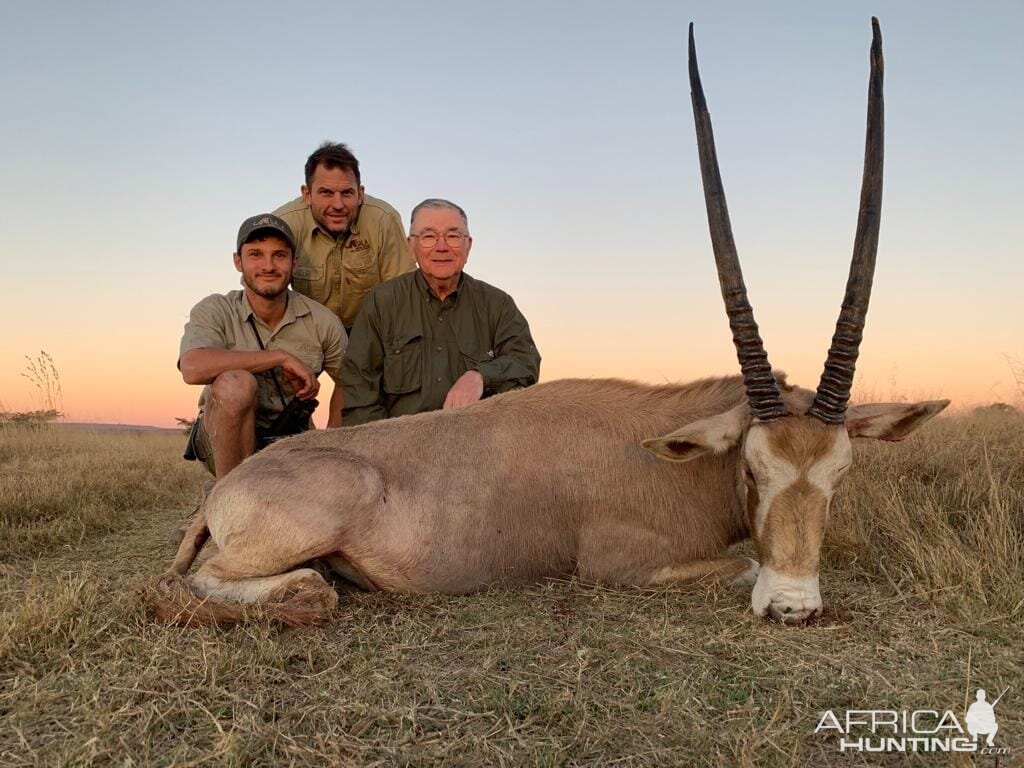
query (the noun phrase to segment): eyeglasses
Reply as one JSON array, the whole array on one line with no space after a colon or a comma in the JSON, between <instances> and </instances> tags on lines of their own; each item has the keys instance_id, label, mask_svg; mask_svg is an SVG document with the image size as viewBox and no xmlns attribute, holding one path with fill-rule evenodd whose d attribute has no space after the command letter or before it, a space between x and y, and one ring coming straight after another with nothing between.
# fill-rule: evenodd
<instances>
[{"instance_id":1,"label":"eyeglasses","mask_svg":"<svg viewBox=\"0 0 1024 768\"><path fill-rule=\"evenodd\" d=\"M411 237L417 238L422 246L429 249L435 247L441 238L437 233L431 232L427 232L420 235L411 235ZM459 232L449 232L444 234L443 238L448 246L454 248L459 247L463 244L466 234Z\"/></svg>"}]
</instances>

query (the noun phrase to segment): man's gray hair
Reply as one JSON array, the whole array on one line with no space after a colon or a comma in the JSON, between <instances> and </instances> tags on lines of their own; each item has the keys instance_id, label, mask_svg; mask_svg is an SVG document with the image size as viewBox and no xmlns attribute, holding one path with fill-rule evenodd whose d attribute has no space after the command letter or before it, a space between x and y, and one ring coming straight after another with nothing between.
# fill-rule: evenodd
<instances>
[{"instance_id":1,"label":"man's gray hair","mask_svg":"<svg viewBox=\"0 0 1024 768\"><path fill-rule=\"evenodd\" d=\"M468 233L468 218L463 208L456 204L448 200L439 198L429 198L424 200L414 207L410 216L410 233L416 216L420 210L425 208L438 209L448 209L455 210L461 217Z\"/></svg>"}]
</instances>

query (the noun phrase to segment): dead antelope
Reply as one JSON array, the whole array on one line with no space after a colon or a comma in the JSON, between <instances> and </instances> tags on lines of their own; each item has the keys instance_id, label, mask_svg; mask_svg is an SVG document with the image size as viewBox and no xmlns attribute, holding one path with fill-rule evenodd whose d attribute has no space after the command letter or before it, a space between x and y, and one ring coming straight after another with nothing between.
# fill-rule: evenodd
<instances>
[{"instance_id":1,"label":"dead antelope","mask_svg":"<svg viewBox=\"0 0 1024 768\"><path fill-rule=\"evenodd\" d=\"M944 408L949 401L847 407L869 297L878 238L882 182L882 49L877 19L873 21L866 155L857 231L847 292L817 391L792 388L772 372L747 297L732 236L690 25L689 71L701 167L713 248L743 377L708 379L684 385L652 386L617 380L562 380L499 396L461 410L427 413L347 429L311 432L284 440L245 461L216 485L151 599L158 617L184 622L229 621L242 615L242 604L258 604L283 622L302 623L323 617L337 604L337 593L306 563L321 558L348 580L365 589L464 594L498 582L521 582L574 574L587 581L621 585L654 585L705 577L752 582L754 613L796 623L820 612L819 555L833 492L851 463L851 436L900 440ZM762 564L725 553L730 544L753 537ZM208 534L220 549L191 576L185 577Z\"/></svg>"}]
</instances>

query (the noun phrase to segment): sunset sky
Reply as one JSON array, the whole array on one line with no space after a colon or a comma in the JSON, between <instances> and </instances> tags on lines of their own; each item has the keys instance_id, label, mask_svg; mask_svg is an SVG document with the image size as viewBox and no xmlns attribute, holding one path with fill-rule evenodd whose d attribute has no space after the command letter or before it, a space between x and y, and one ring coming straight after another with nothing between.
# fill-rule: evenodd
<instances>
[{"instance_id":1,"label":"sunset sky","mask_svg":"<svg viewBox=\"0 0 1024 768\"><path fill-rule=\"evenodd\" d=\"M188 309L205 295L239 287L230 256L239 221L297 196L306 156L323 140L346 141L360 159L367 192L391 202L404 216L423 197L448 197L467 208L475 246L466 271L511 293L528 319L543 357L542 378L612 376L662 382L738 372L715 273L700 182L685 63L686 24L692 21L740 258L771 362L804 386L816 385L842 297L855 226L862 166L871 14L880 16L886 60L886 169L880 250L854 394L877 399L950 397L956 406L1020 398L1007 358L1024 360L1024 247L1015 223L1024 211L1022 2L795 3L552 2L304 3L283 12L281 3L0 3L0 80L5 103L0 128L0 231L10 313L0 340L0 411L40 407L24 372L27 356L49 351L60 371L67 419L172 426L176 416L193 417L199 389L183 384L174 363Z\"/></svg>"}]
</instances>

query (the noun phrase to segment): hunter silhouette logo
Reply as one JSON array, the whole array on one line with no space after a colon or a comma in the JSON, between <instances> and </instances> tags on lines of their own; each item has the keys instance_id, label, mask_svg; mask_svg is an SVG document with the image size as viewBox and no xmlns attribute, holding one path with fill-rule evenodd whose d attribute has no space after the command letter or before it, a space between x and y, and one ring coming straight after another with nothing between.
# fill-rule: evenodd
<instances>
[{"instance_id":1,"label":"hunter silhouette logo","mask_svg":"<svg viewBox=\"0 0 1024 768\"><path fill-rule=\"evenodd\" d=\"M917 710L868 709L840 710L838 714L831 709L822 713L814 733L834 731L839 740L838 749L842 752L849 751L875 753L902 752L971 752L981 755L1006 755L1010 753L1010 747L995 745L995 736L999 729L994 709L1009 688L1007 688L990 704L985 689L977 689L974 702L967 708L962 724L952 710L921 709Z\"/></svg>"},{"instance_id":2,"label":"hunter silhouette logo","mask_svg":"<svg viewBox=\"0 0 1024 768\"><path fill-rule=\"evenodd\" d=\"M994 711L995 706L1006 692L1007 688L990 705L986 700L986 693L984 689L978 689L976 695L976 701L970 705L966 713L966 727L976 743L979 735L987 736L986 743L989 747L994 747L994 738L998 730L998 725Z\"/></svg>"}]
</instances>

